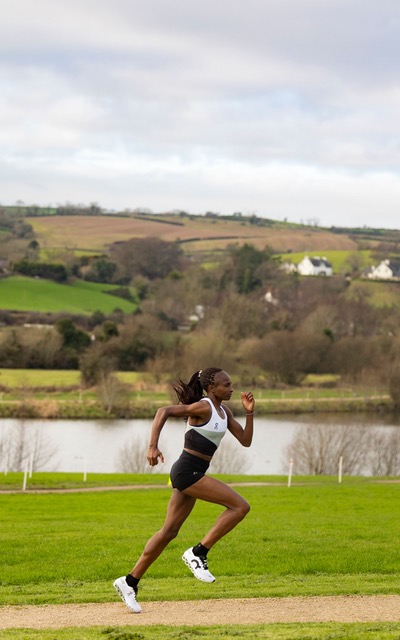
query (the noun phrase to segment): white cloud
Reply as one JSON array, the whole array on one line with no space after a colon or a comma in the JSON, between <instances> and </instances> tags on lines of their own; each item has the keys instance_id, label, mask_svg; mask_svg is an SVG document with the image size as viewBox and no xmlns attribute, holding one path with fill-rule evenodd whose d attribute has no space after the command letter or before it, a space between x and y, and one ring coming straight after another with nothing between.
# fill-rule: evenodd
<instances>
[{"instance_id":1,"label":"white cloud","mask_svg":"<svg viewBox=\"0 0 400 640\"><path fill-rule=\"evenodd\" d=\"M367 3L356 0L230 0L172 0L166 3L161 0L68 0L15 0L3 8L0 42L4 62L0 74L1 202L20 200L42 203L92 199L112 208L144 206L159 210L177 207L198 212L210 209L225 212L243 210L298 219L318 218L322 224L334 224L343 215L342 224L357 224L398 226L396 207L398 201L400 84L398 74L400 7L395 0Z\"/></svg>"}]
</instances>

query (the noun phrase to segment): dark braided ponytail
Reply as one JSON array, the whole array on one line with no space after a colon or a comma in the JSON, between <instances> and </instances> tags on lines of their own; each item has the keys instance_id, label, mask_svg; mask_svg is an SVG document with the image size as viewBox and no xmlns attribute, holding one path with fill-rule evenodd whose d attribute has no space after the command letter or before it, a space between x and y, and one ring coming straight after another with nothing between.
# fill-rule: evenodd
<instances>
[{"instance_id":1,"label":"dark braided ponytail","mask_svg":"<svg viewBox=\"0 0 400 640\"><path fill-rule=\"evenodd\" d=\"M220 368L211 367L204 370L197 371L193 374L188 383L186 383L180 379L175 383L171 384L177 396L179 404L191 404L198 401L205 396L204 390L206 393L210 385L214 383L214 379L216 374L223 370Z\"/></svg>"}]
</instances>

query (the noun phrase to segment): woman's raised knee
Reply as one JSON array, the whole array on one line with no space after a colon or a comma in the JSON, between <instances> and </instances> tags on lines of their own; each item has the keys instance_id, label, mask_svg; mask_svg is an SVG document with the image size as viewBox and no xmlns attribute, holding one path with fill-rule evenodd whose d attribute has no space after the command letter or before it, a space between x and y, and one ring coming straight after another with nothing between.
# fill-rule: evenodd
<instances>
[{"instance_id":1,"label":"woman's raised knee","mask_svg":"<svg viewBox=\"0 0 400 640\"><path fill-rule=\"evenodd\" d=\"M243 519L249 512L251 507L249 503L246 501L244 499L241 505L241 511Z\"/></svg>"},{"instance_id":2,"label":"woman's raised knee","mask_svg":"<svg viewBox=\"0 0 400 640\"><path fill-rule=\"evenodd\" d=\"M240 519L242 519L248 514L250 510L250 506L248 502L246 500L242 499L238 503L233 509L236 513Z\"/></svg>"}]
</instances>

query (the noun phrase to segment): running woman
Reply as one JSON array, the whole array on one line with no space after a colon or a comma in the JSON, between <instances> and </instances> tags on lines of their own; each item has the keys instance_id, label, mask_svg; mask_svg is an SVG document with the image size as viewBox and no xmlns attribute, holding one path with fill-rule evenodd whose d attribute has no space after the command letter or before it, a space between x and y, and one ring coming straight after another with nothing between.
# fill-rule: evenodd
<instances>
[{"instance_id":1,"label":"running woman","mask_svg":"<svg viewBox=\"0 0 400 640\"><path fill-rule=\"evenodd\" d=\"M164 462L164 457L158 446L160 434L168 418L185 418L187 423L182 454L171 468L170 475L173 490L167 509L166 519L161 529L148 540L141 555L130 574L116 579L113 585L130 611L140 614L141 608L137 600L139 581L150 566L160 555L165 548L178 534L181 527L190 514L197 499L221 505L225 508L209 531L197 545L186 550L181 558L197 579L206 582L213 582L215 578L208 569L207 554L214 544L234 528L249 512L250 506L241 496L225 483L206 475L211 460L227 430L245 447L251 446L253 434L253 421L255 401L252 392L241 392L241 401L247 417L244 429L234 417L230 408L222 403L231 399L233 388L231 377L220 368L208 368L194 373L187 384L180 379L173 386L180 404L163 407L157 410L152 426L147 457L150 466L156 466L159 461Z\"/></svg>"}]
</instances>

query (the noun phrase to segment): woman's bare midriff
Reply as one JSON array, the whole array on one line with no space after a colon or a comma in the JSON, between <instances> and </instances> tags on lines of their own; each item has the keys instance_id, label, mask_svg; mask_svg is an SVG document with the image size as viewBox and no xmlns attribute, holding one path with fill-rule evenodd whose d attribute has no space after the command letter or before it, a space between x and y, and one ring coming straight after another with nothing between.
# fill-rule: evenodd
<instances>
[{"instance_id":1,"label":"woman's bare midriff","mask_svg":"<svg viewBox=\"0 0 400 640\"><path fill-rule=\"evenodd\" d=\"M207 461L211 461L212 457L213 456L208 456L192 450L187 448L184 448L184 451L188 452L190 454L205 460Z\"/></svg>"}]
</instances>

